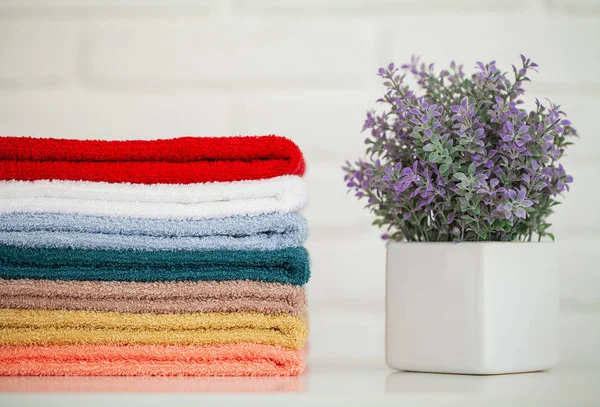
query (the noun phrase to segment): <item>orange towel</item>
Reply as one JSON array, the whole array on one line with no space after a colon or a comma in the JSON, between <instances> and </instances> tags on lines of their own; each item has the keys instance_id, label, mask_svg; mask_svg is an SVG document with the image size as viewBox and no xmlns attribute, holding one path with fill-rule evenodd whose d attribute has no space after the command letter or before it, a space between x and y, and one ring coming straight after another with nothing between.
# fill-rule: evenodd
<instances>
[{"instance_id":1,"label":"orange towel","mask_svg":"<svg viewBox=\"0 0 600 407\"><path fill-rule=\"evenodd\" d=\"M304 368L304 358L302 352L272 345L242 343L238 344L205 346L138 345L126 346L102 345L62 345L40 346L34 345L0 346L0 376L294 376L300 374Z\"/></svg>"}]
</instances>

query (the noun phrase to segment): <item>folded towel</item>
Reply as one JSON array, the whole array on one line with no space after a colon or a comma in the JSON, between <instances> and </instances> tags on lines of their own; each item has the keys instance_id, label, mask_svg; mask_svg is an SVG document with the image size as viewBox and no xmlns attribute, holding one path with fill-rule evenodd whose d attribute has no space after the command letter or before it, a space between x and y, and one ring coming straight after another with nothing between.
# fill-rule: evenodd
<instances>
[{"instance_id":1,"label":"folded towel","mask_svg":"<svg viewBox=\"0 0 600 407\"><path fill-rule=\"evenodd\" d=\"M207 345L240 343L245 342L281 346L293 349L302 349L307 337L309 327L304 317L285 314L235 313L140 314L92 311L60 311L0 309L0 345L51 345L96 344L130 345L141 344L166 345Z\"/></svg>"},{"instance_id":2,"label":"folded towel","mask_svg":"<svg viewBox=\"0 0 600 407\"><path fill-rule=\"evenodd\" d=\"M283 176L264 180L210 183L185 185L179 184L169 185L113 184L102 182L68 181L0 181L0 213L23 212L51 212L160 218L218 218L236 215L252 215L276 212L282 213L298 211L304 205L307 199L306 184L299 176Z\"/></svg>"},{"instance_id":3,"label":"folded towel","mask_svg":"<svg viewBox=\"0 0 600 407\"><path fill-rule=\"evenodd\" d=\"M305 284L309 278L309 260L306 248L300 247L269 251L165 251L145 252L130 250L119 251L107 250L63 249L48 248L44 249L15 247L0 244L0 278L11 279L75 280L94 281L132 281L143 282L166 281L209 281L250 280L299 285Z\"/></svg>"},{"instance_id":4,"label":"folded towel","mask_svg":"<svg viewBox=\"0 0 600 407\"><path fill-rule=\"evenodd\" d=\"M143 251L172 250L271 250L302 246L305 240L307 232L306 221L301 215L295 213L279 214L267 214L255 216L239 216L216 219L157 219L40 212L41 213L14 213L0 214L0 242L5 244L26 247L95 249L108 250L139 250Z\"/></svg>"},{"instance_id":5,"label":"folded towel","mask_svg":"<svg viewBox=\"0 0 600 407\"><path fill-rule=\"evenodd\" d=\"M305 166L301 151L294 143L286 138L271 135L259 137L187 137L157 140L106 141L98 140L41 139L26 137L0 137L0 179L34 180L49 179L101 181L117 183L126 182L147 184L168 183L182 184L271 178L283 175L303 175Z\"/></svg>"},{"instance_id":6,"label":"folded towel","mask_svg":"<svg viewBox=\"0 0 600 407\"><path fill-rule=\"evenodd\" d=\"M306 310L306 297L302 287L285 284L257 282L253 281L195 282L165 282L147 283L125 282L28 280L0 280L0 308L36 309L49 310L70 310L115 311L134 313L153 313L157 314L203 312L255 312L271 314L279 313L300 314Z\"/></svg>"},{"instance_id":7,"label":"folded towel","mask_svg":"<svg viewBox=\"0 0 600 407\"><path fill-rule=\"evenodd\" d=\"M127 346L93 345L33 346L0 346L0 375L57 376L96 376L101 375L124 376L292 376L300 374L304 368L304 362L301 351L275 346L247 343L207 346L181 346L139 345Z\"/></svg>"}]
</instances>

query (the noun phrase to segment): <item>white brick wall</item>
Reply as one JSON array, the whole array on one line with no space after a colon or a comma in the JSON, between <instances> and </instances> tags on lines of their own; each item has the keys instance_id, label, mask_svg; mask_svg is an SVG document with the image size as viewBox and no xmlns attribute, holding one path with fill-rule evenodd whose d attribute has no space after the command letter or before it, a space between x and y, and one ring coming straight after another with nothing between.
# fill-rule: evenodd
<instances>
[{"instance_id":1,"label":"white brick wall","mask_svg":"<svg viewBox=\"0 0 600 407\"><path fill-rule=\"evenodd\" d=\"M363 150L361 130L365 110L371 108L382 89L375 74L378 67L391 61L406 62L414 52L441 66L454 59L470 67L475 61L497 59L505 68L518 61L518 53L526 53L542 66L530 89L536 95L561 103L582 136L565 161L568 170L576 177L573 190L554 218L562 269L563 305L581 311L600 303L600 226L598 180L600 176L600 138L596 136L600 93L598 38L600 34L600 2L591 0L309 0L172 0L97 0L0 0L0 134L110 139L167 137L171 136L276 133L295 139L306 153L311 200L304 212L310 223L309 249L313 260L313 279L308 291L313 308L334 314L346 309L380 311L383 305L385 247L370 223L372 218L344 188L340 167L346 159L357 159Z\"/></svg>"},{"instance_id":2,"label":"white brick wall","mask_svg":"<svg viewBox=\"0 0 600 407\"><path fill-rule=\"evenodd\" d=\"M536 3L531 1L509 0L500 1L494 0L366 0L283 0L279 1L265 0L232 0L235 10L247 13L273 12L294 14L301 13L320 15L330 12L357 15L373 14L402 13L427 12L435 10L441 10L452 13L461 13L472 10L503 11L510 10L522 3L522 8L526 8L532 3Z\"/></svg>"},{"instance_id":3,"label":"white brick wall","mask_svg":"<svg viewBox=\"0 0 600 407\"><path fill-rule=\"evenodd\" d=\"M0 20L0 84L3 88L20 87L26 87L37 88L52 85L63 85L77 78L78 74L77 70L79 31L78 27L70 24L51 22L41 22Z\"/></svg>"},{"instance_id":4,"label":"white brick wall","mask_svg":"<svg viewBox=\"0 0 600 407\"><path fill-rule=\"evenodd\" d=\"M474 65L474 60L488 61L496 60L499 65L510 71L511 65L520 62L517 54L521 53L531 58L541 66L540 73L534 76L535 81L544 84L583 84L597 87L600 83L597 71L598 54L596 42L600 35L600 26L598 18L568 16L561 14L550 14L537 9L528 12L514 14L486 13L479 12L451 18L442 13L427 15L428 24L435 28L435 36L428 32L434 28L427 28L423 33L422 20L405 14L392 19L402 30L387 27L390 45L387 55L390 60L399 55L421 54L424 60L436 62L438 66L448 64L451 60L464 61L466 69Z\"/></svg>"},{"instance_id":5,"label":"white brick wall","mask_svg":"<svg viewBox=\"0 0 600 407\"><path fill-rule=\"evenodd\" d=\"M204 128L206 134L229 134L230 96L216 92L187 92L164 90L159 93L107 91L100 89L75 86L66 86L47 89L19 89L7 91L0 90L0 126L2 134L95 139L121 139L134 138L149 139L198 134L198 128Z\"/></svg>"},{"instance_id":6,"label":"white brick wall","mask_svg":"<svg viewBox=\"0 0 600 407\"><path fill-rule=\"evenodd\" d=\"M287 87L291 84L296 87L310 87L359 85L369 82L371 63L376 56L373 46L377 39L375 27L355 21L349 22L330 22L322 21L306 22L246 19L223 23L218 20L183 18L163 21L121 21L110 24L101 23L90 28L90 40L84 63L86 77L97 86L107 83L133 87L176 86L210 88L215 87L235 90L249 87L258 89ZM352 43L353 47L339 47L344 43ZM344 69L340 61L353 67Z\"/></svg>"}]
</instances>

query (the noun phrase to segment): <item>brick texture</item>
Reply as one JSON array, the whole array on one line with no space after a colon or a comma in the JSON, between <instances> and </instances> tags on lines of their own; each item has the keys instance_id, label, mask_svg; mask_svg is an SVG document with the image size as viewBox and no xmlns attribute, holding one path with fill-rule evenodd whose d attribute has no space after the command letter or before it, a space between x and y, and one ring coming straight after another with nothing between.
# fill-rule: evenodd
<instances>
[{"instance_id":1,"label":"brick texture","mask_svg":"<svg viewBox=\"0 0 600 407\"><path fill-rule=\"evenodd\" d=\"M600 176L600 138L596 136L600 94L599 64L600 12L597 0L347 0L160 0L149 2L138 0L55 0L0 0L0 134L112 139L173 137L178 135L281 134L296 140L306 154L310 200L304 211L310 226L309 248L313 266L313 281L307 292L314 307L334 314L344 310L361 310L376 313L383 309L385 278L385 245L371 224L373 216L345 189L341 167L346 160L354 160L364 155L362 128L365 112L383 92L376 68L391 61L403 63L416 53L440 67L455 58L470 71L476 61L496 60L504 69L519 61L519 52L528 55L540 65L540 73L532 75L531 94L559 103L582 135L563 162L576 181L552 220L562 272L562 299L575 313L597 305L600 298L598 275L600 232L598 180ZM360 335L364 327L380 329L380 321L369 325L370 318L366 313L348 335ZM382 349L378 342L358 357L370 358ZM365 341L378 341L383 331L364 336ZM337 355L329 349L314 349L317 355ZM340 328L352 322L339 320Z\"/></svg>"},{"instance_id":2,"label":"brick texture","mask_svg":"<svg viewBox=\"0 0 600 407\"><path fill-rule=\"evenodd\" d=\"M78 42L80 30L78 24L54 23L50 22L34 23L29 21L17 22L0 20L0 87L43 87L53 85L61 85L77 80L78 70Z\"/></svg>"},{"instance_id":3,"label":"brick texture","mask_svg":"<svg viewBox=\"0 0 600 407\"><path fill-rule=\"evenodd\" d=\"M235 90L241 88L286 88L360 86L368 82L374 69L376 29L368 24L340 22L292 22L240 20L230 24L183 19L179 21L168 21L102 25L93 28L86 63L88 78L98 84L109 82L130 86L176 85L187 87L226 88Z\"/></svg>"}]
</instances>

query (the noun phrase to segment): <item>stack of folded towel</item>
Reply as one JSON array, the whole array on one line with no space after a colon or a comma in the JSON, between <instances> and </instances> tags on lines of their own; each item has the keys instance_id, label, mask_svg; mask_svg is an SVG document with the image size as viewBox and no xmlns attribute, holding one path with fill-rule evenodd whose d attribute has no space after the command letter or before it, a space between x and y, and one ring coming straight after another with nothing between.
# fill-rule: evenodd
<instances>
[{"instance_id":1,"label":"stack of folded towel","mask_svg":"<svg viewBox=\"0 0 600 407\"><path fill-rule=\"evenodd\" d=\"M307 232L305 219L296 213L306 201L303 157L297 146L287 139L275 136L256 137L184 138L147 141L94 141L0 137L0 375L160 375L267 376L297 375L304 369L303 347L307 337L306 302L303 286L309 279L309 259L303 245Z\"/></svg>"}]
</instances>

